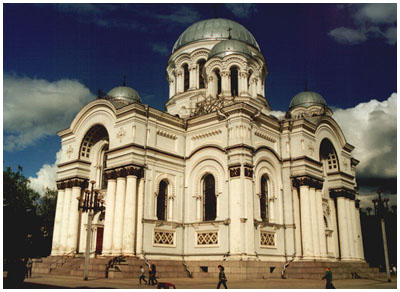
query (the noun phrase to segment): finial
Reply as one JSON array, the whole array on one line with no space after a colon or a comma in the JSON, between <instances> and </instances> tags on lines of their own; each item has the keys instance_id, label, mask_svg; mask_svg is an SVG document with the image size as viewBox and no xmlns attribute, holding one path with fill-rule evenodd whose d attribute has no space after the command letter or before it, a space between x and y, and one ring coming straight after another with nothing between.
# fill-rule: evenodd
<instances>
[{"instance_id":1,"label":"finial","mask_svg":"<svg viewBox=\"0 0 400 292\"><path fill-rule=\"evenodd\" d=\"M305 80L305 90L303 91L308 91L308 80Z\"/></svg>"},{"instance_id":2,"label":"finial","mask_svg":"<svg viewBox=\"0 0 400 292\"><path fill-rule=\"evenodd\" d=\"M215 3L217 4L212 5L214 6L214 19L218 18L217 15L217 6L220 4Z\"/></svg>"},{"instance_id":3,"label":"finial","mask_svg":"<svg viewBox=\"0 0 400 292\"><path fill-rule=\"evenodd\" d=\"M104 94L101 89L98 89L98 94L97 98L99 99L103 98Z\"/></svg>"},{"instance_id":4,"label":"finial","mask_svg":"<svg viewBox=\"0 0 400 292\"><path fill-rule=\"evenodd\" d=\"M228 29L228 33L229 33L228 39L231 39L231 34L232 28L229 27Z\"/></svg>"},{"instance_id":5,"label":"finial","mask_svg":"<svg viewBox=\"0 0 400 292\"><path fill-rule=\"evenodd\" d=\"M126 75L123 76L123 81L122 86L126 86Z\"/></svg>"}]
</instances>

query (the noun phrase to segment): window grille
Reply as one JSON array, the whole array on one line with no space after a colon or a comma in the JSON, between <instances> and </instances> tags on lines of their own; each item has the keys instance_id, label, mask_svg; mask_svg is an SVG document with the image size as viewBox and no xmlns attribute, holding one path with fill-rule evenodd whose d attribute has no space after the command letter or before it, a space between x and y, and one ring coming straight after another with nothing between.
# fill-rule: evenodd
<instances>
[{"instance_id":1,"label":"window grille","mask_svg":"<svg viewBox=\"0 0 400 292\"><path fill-rule=\"evenodd\" d=\"M333 151L328 154L328 166L329 170L332 170L337 169L337 162L336 155L334 151Z\"/></svg>"},{"instance_id":2,"label":"window grille","mask_svg":"<svg viewBox=\"0 0 400 292\"><path fill-rule=\"evenodd\" d=\"M173 246L174 244L174 232L160 231L154 231L154 239L153 243L156 245L164 245Z\"/></svg>"},{"instance_id":3,"label":"window grille","mask_svg":"<svg viewBox=\"0 0 400 292\"><path fill-rule=\"evenodd\" d=\"M261 231L260 236L260 245L262 246L275 247L275 233L269 232Z\"/></svg>"},{"instance_id":4,"label":"window grille","mask_svg":"<svg viewBox=\"0 0 400 292\"><path fill-rule=\"evenodd\" d=\"M197 233L197 245L201 246L208 245L217 245L218 243L218 232L216 231L214 232L201 232Z\"/></svg>"}]
</instances>

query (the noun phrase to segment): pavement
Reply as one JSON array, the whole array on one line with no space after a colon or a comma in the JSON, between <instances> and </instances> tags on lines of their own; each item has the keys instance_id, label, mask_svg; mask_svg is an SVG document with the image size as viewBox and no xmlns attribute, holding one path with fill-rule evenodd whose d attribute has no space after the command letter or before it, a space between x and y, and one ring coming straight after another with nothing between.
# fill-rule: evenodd
<instances>
[{"instance_id":1,"label":"pavement","mask_svg":"<svg viewBox=\"0 0 400 292\"><path fill-rule=\"evenodd\" d=\"M90 289L155 289L156 287L138 283L138 279L133 279L129 278L125 279L91 278L85 282L82 277L75 276L35 274L32 278L26 279L21 288L30 289L67 289L71 288ZM228 279L227 286L234 289L325 289L325 280L296 279L259 279L243 281L243 280ZM392 282L388 284L384 278L376 279L356 279L334 280L333 283L337 289L397 289L397 279L392 276ZM179 278L159 278L158 282L169 282L175 284L177 289L215 289L217 284L217 279L201 279ZM4 282L4 288L8 288L5 280Z\"/></svg>"}]
</instances>

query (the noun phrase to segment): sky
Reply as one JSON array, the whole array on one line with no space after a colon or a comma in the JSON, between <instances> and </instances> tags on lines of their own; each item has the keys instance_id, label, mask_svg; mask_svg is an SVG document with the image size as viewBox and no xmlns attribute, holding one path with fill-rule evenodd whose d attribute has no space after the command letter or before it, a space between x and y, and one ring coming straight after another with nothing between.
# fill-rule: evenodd
<instances>
[{"instance_id":1,"label":"sky","mask_svg":"<svg viewBox=\"0 0 400 292\"><path fill-rule=\"evenodd\" d=\"M124 74L128 86L137 90L144 104L163 110L168 97L168 86L165 70L173 45L183 31L196 21L214 17L214 4L3 4L3 168L9 166L15 170L21 164L25 176L30 178L32 187L40 191L45 186L55 187L58 153L61 147L56 132L68 128L73 118L82 107L96 97L99 88L105 93L121 84ZM310 90L320 93L331 108L349 143L356 147L352 154L361 161L356 171L363 207L375 196L378 187L382 187L384 194L390 198L392 204L396 204L397 152L397 4L218 4L216 16L233 20L245 26L255 37L265 58L269 73L266 79L266 97L275 113L286 112L292 98L304 89L306 79Z\"/></svg>"}]
</instances>

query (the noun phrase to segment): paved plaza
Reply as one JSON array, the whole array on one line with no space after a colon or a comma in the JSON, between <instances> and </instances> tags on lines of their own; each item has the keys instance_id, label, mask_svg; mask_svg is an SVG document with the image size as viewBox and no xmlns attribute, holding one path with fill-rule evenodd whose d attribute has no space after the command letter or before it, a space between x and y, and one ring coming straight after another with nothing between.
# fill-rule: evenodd
<instances>
[{"instance_id":1,"label":"paved plaza","mask_svg":"<svg viewBox=\"0 0 400 292\"><path fill-rule=\"evenodd\" d=\"M37 274L30 278L25 280L23 288L34 289L43 289L50 288L54 289L61 288L81 288L110 289L114 288L125 289L153 289L157 286L139 285L137 279L118 279L94 278L84 281L82 277L58 275L41 275ZM325 281L319 280L293 279L260 279L244 281L240 280L228 279L228 288L239 289L321 289L325 288ZM392 283L388 283L382 279L357 279L335 280L333 282L336 288L341 289L397 289L397 279L392 277ZM216 279L200 279L178 278L160 278L158 282L170 282L175 284L177 289L215 289L217 284Z\"/></svg>"}]
</instances>

